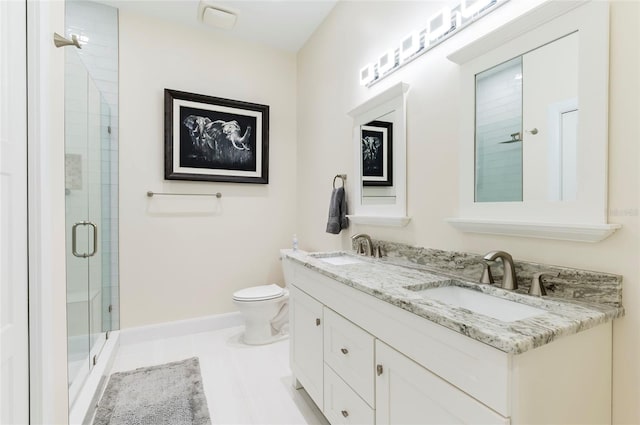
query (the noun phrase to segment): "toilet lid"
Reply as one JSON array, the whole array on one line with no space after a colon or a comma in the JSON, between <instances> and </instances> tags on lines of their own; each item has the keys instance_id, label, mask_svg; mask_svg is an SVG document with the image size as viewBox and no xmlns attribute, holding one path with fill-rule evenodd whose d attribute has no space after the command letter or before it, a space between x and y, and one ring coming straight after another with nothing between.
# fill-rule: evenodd
<instances>
[{"instance_id":1,"label":"toilet lid","mask_svg":"<svg viewBox=\"0 0 640 425\"><path fill-rule=\"evenodd\" d=\"M238 291L233 294L233 299L240 301L256 301L267 300L277 298L283 295L284 289L279 286L275 284L269 285L264 285L247 288Z\"/></svg>"}]
</instances>

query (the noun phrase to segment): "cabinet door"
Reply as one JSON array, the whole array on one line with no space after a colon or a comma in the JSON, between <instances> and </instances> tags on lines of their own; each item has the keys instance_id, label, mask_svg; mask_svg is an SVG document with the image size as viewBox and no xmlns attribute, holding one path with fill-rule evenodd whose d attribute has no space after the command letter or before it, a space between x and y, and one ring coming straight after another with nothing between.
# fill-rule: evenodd
<instances>
[{"instance_id":1,"label":"cabinet door","mask_svg":"<svg viewBox=\"0 0 640 425\"><path fill-rule=\"evenodd\" d=\"M422 425L433 424L508 424L509 420L501 416L468 395L380 341L376 339L376 424L418 424Z\"/></svg>"},{"instance_id":2,"label":"cabinet door","mask_svg":"<svg viewBox=\"0 0 640 425\"><path fill-rule=\"evenodd\" d=\"M579 114L578 105L579 45L579 34L575 32L569 35L531 51L523 55L522 70L523 79L522 90L523 135L522 154L526 160L522 161L523 171L523 195L525 200L575 201L577 192L577 148L576 143ZM535 134L530 131L535 128Z\"/></svg>"},{"instance_id":3,"label":"cabinet door","mask_svg":"<svg viewBox=\"0 0 640 425\"><path fill-rule=\"evenodd\" d=\"M307 392L316 405L322 409L323 405L323 304L293 286L290 291L291 324L290 322L292 347L291 354L291 367L295 377Z\"/></svg>"}]
</instances>

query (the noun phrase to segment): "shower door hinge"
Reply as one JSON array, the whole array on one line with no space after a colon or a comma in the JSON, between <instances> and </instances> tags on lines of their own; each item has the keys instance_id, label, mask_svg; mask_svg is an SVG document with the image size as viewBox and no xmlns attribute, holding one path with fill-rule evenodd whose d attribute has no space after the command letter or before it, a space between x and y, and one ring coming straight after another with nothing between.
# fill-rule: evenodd
<instances>
[{"instance_id":1,"label":"shower door hinge","mask_svg":"<svg viewBox=\"0 0 640 425\"><path fill-rule=\"evenodd\" d=\"M97 363L97 355L94 355L93 358L93 365L95 366Z\"/></svg>"},{"instance_id":2,"label":"shower door hinge","mask_svg":"<svg viewBox=\"0 0 640 425\"><path fill-rule=\"evenodd\" d=\"M112 331L106 331L105 338L107 340L108 340L110 336L110 332Z\"/></svg>"},{"instance_id":3,"label":"shower door hinge","mask_svg":"<svg viewBox=\"0 0 640 425\"><path fill-rule=\"evenodd\" d=\"M108 312L111 313L112 313L113 308L112 305L109 305L108 308Z\"/></svg>"},{"instance_id":4,"label":"shower door hinge","mask_svg":"<svg viewBox=\"0 0 640 425\"><path fill-rule=\"evenodd\" d=\"M107 128L108 134L111 134L112 132L111 126L108 126Z\"/></svg>"}]
</instances>

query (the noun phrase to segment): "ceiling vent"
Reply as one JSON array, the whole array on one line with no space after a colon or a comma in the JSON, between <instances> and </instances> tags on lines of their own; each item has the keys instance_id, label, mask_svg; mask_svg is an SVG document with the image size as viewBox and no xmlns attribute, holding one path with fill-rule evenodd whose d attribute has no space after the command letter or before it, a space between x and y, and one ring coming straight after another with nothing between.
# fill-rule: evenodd
<instances>
[{"instance_id":1,"label":"ceiling vent","mask_svg":"<svg viewBox=\"0 0 640 425\"><path fill-rule=\"evenodd\" d=\"M220 7L206 0L202 0L199 4L198 13L198 17L200 21L209 26L216 28L228 30L232 29L235 25L237 20L237 13L228 9Z\"/></svg>"}]
</instances>

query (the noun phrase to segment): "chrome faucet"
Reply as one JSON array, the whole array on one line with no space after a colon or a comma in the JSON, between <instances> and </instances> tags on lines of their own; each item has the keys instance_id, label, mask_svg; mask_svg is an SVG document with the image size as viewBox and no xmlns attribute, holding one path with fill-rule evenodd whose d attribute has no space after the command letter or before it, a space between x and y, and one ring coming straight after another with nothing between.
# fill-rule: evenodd
<instances>
[{"instance_id":1,"label":"chrome faucet","mask_svg":"<svg viewBox=\"0 0 640 425\"><path fill-rule=\"evenodd\" d=\"M358 244L357 252L362 253L368 256L373 256L373 244L371 239L369 235L363 233L359 233L352 236L351 239ZM362 250L362 245L363 241L359 239L363 239L366 243L366 251Z\"/></svg>"},{"instance_id":2,"label":"chrome faucet","mask_svg":"<svg viewBox=\"0 0 640 425\"><path fill-rule=\"evenodd\" d=\"M514 290L518 288L517 279L512 256L504 251L493 251L486 254L483 258L488 261L494 261L498 259L502 260L504 272L502 284L502 288L510 290Z\"/></svg>"}]
</instances>

